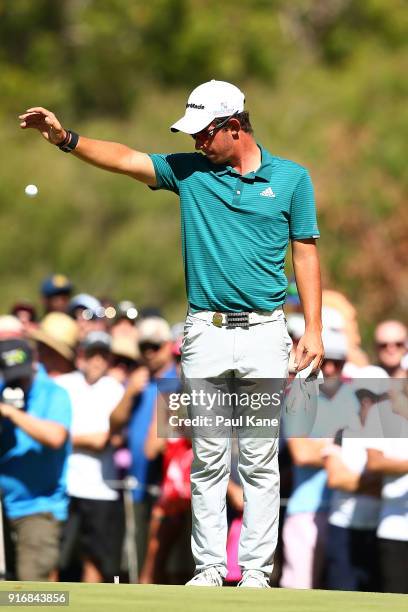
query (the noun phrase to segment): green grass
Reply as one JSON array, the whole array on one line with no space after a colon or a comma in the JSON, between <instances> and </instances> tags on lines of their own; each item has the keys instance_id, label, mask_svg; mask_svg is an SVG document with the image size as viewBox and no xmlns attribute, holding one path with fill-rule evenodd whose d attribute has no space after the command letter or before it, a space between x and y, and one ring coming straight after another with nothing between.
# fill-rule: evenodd
<instances>
[{"instance_id":1,"label":"green grass","mask_svg":"<svg viewBox=\"0 0 408 612\"><path fill-rule=\"evenodd\" d=\"M185 610L189 612L220 612L226 610L233 610L239 612L253 612L270 609L274 612L364 612L388 611L397 612L407 612L408 596L377 593L359 593L332 591L305 591L285 589L258 590L253 589L193 587L152 585L105 584L101 585L74 583L39 583L1 582L0 591L12 590L67 590L70 594L69 612L97 612L101 611L120 612L181 612ZM63 607L47 606L48 610L67 609Z\"/></svg>"}]
</instances>

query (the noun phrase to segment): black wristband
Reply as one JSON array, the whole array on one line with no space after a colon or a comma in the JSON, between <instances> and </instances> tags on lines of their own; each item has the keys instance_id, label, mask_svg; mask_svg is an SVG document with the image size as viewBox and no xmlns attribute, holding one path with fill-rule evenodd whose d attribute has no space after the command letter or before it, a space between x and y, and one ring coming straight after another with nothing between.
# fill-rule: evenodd
<instances>
[{"instance_id":1,"label":"black wristband","mask_svg":"<svg viewBox=\"0 0 408 612\"><path fill-rule=\"evenodd\" d=\"M76 147L78 143L79 138L78 134L70 130L67 130L67 135L65 139L58 146L57 144L58 148L64 152L69 153L73 151Z\"/></svg>"},{"instance_id":2,"label":"black wristband","mask_svg":"<svg viewBox=\"0 0 408 612\"><path fill-rule=\"evenodd\" d=\"M70 133L67 129L65 138L61 142L56 145L59 147L63 147L70 141L71 135L70 137Z\"/></svg>"}]
</instances>

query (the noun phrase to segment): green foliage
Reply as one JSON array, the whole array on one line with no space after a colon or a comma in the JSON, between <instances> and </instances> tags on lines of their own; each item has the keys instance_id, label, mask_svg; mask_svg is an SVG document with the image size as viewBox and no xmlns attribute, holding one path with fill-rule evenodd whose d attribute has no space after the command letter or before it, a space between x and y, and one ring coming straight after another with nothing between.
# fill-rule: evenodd
<instances>
[{"instance_id":1,"label":"green foliage","mask_svg":"<svg viewBox=\"0 0 408 612\"><path fill-rule=\"evenodd\" d=\"M385 316L405 317L408 301L406 261L408 257L408 215L406 207L407 59L408 12L404 0L240 0L156 0L152 2L113 0L0 0L0 119L4 124L0 137L5 160L0 168L0 211L3 227L0 252L3 268L2 309L21 296L34 297L41 278L54 270L66 272L75 279L78 289L136 300L139 304L158 302L172 319L183 317L185 302L180 252L177 198L165 192L154 193L129 179L100 172L46 145L36 134L20 133L14 122L17 114L35 103L52 108L67 125L93 137L122 141L145 151L189 150L192 143L182 135L171 135L167 127L182 114L187 92L202 81L215 77L234 81L244 89L256 134L275 154L294 159L309 167L315 182L320 214L321 248L325 285L345 291L357 306L367 336L375 320ZM30 200L24 196L24 186L30 182L40 185L39 197Z\"/></svg>"}]
</instances>

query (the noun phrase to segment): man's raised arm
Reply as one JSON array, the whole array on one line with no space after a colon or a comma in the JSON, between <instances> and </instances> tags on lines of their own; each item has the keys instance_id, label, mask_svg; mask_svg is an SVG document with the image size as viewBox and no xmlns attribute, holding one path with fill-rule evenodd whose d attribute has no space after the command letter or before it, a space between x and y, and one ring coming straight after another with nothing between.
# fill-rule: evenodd
<instances>
[{"instance_id":1,"label":"man's raised arm","mask_svg":"<svg viewBox=\"0 0 408 612\"><path fill-rule=\"evenodd\" d=\"M114 172L125 174L150 186L156 186L156 178L153 163L147 154L139 152L119 143L92 139L80 136L72 154L80 159L103 169ZM52 144L58 146L63 144L70 145L71 133L63 127L55 115L47 109L40 107L34 107L29 109L23 114L19 116L21 129L26 129L30 128L37 129L46 140Z\"/></svg>"}]
</instances>

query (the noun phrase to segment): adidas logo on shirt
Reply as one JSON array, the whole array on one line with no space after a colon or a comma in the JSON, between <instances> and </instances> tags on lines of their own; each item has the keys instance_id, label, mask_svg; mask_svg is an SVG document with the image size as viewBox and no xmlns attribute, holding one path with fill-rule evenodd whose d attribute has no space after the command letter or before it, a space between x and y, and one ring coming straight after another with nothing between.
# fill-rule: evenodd
<instances>
[{"instance_id":1,"label":"adidas logo on shirt","mask_svg":"<svg viewBox=\"0 0 408 612\"><path fill-rule=\"evenodd\" d=\"M260 193L261 196L275 198L276 196L276 195L273 191L271 187L269 187Z\"/></svg>"}]
</instances>

